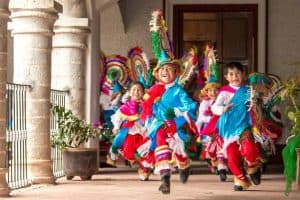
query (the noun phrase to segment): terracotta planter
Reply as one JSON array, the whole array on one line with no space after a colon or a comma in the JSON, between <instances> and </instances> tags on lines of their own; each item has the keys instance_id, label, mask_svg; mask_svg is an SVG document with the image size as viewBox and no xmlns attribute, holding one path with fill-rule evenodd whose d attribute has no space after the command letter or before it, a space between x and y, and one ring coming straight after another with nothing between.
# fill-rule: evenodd
<instances>
[{"instance_id":1,"label":"terracotta planter","mask_svg":"<svg viewBox=\"0 0 300 200\"><path fill-rule=\"evenodd\" d=\"M93 174L94 174L98 171L97 156L97 149L95 148L68 148L63 151L63 167L64 173L66 176L67 180L71 180L74 176L80 176L81 180L90 180Z\"/></svg>"}]
</instances>

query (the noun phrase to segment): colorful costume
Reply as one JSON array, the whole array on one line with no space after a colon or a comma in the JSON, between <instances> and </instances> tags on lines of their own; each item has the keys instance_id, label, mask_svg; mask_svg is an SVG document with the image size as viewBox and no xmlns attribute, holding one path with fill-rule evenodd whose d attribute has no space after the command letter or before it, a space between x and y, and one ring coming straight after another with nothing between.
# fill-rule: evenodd
<instances>
[{"instance_id":1,"label":"colorful costume","mask_svg":"<svg viewBox=\"0 0 300 200\"><path fill-rule=\"evenodd\" d=\"M154 154L149 153L146 157L141 157L138 151L139 147L144 144L148 141L145 134L145 130L142 124L139 119L140 106L139 102L134 101L129 99L125 104L122 105L119 109L111 118L113 124L115 129L119 129L119 130L112 143L109 154L108 160L117 161L119 151L130 163L138 162L139 166L139 174L141 179L144 180L148 179L151 171L150 168L152 167L154 160Z\"/></svg>"},{"instance_id":2,"label":"colorful costume","mask_svg":"<svg viewBox=\"0 0 300 200\"><path fill-rule=\"evenodd\" d=\"M218 118L217 116L214 116L211 110L211 107L215 101L207 98L206 98L201 101L199 108L198 117L196 124L199 129L200 137L202 138L202 142L204 146L204 149L202 153L202 160L210 160L211 167L211 171L215 173L215 169L219 173L221 181L225 181L227 177L226 176L227 167L226 162L222 150L223 142L223 138L219 136L217 129L215 127L215 123Z\"/></svg>"},{"instance_id":3,"label":"colorful costume","mask_svg":"<svg viewBox=\"0 0 300 200\"><path fill-rule=\"evenodd\" d=\"M267 162L268 158L276 153L275 144L277 140L281 137L283 125L282 126L281 115L277 106L281 102L281 98L278 94L281 88L279 85L275 85L271 78L264 74L255 72L249 75L248 79L249 83L258 94L259 94L253 114L253 132L256 140L257 140L261 147L260 147L264 156L264 160Z\"/></svg>"},{"instance_id":4,"label":"colorful costume","mask_svg":"<svg viewBox=\"0 0 300 200\"><path fill-rule=\"evenodd\" d=\"M219 78L219 74L218 65L215 57L214 50L212 45L207 45L204 53L205 57L204 56L203 64L205 72L205 78L208 80L201 92L204 97L200 104L198 114L198 118L196 123L204 146L205 147L202 153L202 159L210 162L209 166L212 172L218 172L221 181L226 181L227 177L226 175L227 169L224 156L222 152L223 139L219 136L218 131L215 126L218 119L218 116L213 115L211 108L216 99L220 85L218 82Z\"/></svg>"},{"instance_id":5,"label":"colorful costume","mask_svg":"<svg viewBox=\"0 0 300 200\"><path fill-rule=\"evenodd\" d=\"M255 142L252 132L251 133L252 123L249 108L246 103L249 101L249 86L234 87L229 85L223 87L212 108L213 113L217 115L221 115L217 123L217 127L220 135L223 138L224 142L223 150L227 157L228 161L228 166L234 176L234 183L235 187L242 187L242 189L248 188L251 184L247 177L242 169L243 164L242 161L243 156L247 167L247 171L251 178L254 184L260 184L260 168L261 164L260 159L261 159L259 150ZM225 112L223 110L225 105L229 104L229 103L233 105L229 111Z\"/></svg>"},{"instance_id":6,"label":"colorful costume","mask_svg":"<svg viewBox=\"0 0 300 200\"><path fill-rule=\"evenodd\" d=\"M193 72L194 65L197 63L197 57L192 53L187 57L185 69L178 60L174 59L173 47L168 34L166 25L161 11L157 10L152 13L152 18L150 22L150 27L153 51L155 56L158 60L157 66L153 70L153 76L157 79L158 83L152 86L145 95L141 117L147 125L149 136L151 140L151 144L150 151L155 151L155 172L161 174L161 184L158 189L164 194L170 194L170 188L171 164L173 155L178 165L181 183L188 181L190 161L187 154L184 143L188 138L185 128L187 126L192 130L197 132L196 126L193 121L196 119L196 103L189 97L180 84L183 84ZM182 67L186 73L182 73L184 77L179 76Z\"/></svg>"},{"instance_id":7,"label":"colorful costume","mask_svg":"<svg viewBox=\"0 0 300 200\"><path fill-rule=\"evenodd\" d=\"M148 133L152 141L151 149L155 151L156 162L155 167L155 171L161 173L166 170L170 170L171 168L169 162L172 158L172 151L174 152L178 162L179 169L184 169L190 166L190 162L185 151L184 144L183 142L187 140L187 134L183 127L187 122L184 115L191 118L191 119L195 120L196 103L190 98L188 96L181 86L177 85L175 82L168 85L164 85L165 91L153 105L152 107L153 111L153 117L149 123ZM172 110L177 109L175 112L176 116L172 119L168 119L167 113ZM151 87L157 87L156 85Z\"/></svg>"}]
</instances>

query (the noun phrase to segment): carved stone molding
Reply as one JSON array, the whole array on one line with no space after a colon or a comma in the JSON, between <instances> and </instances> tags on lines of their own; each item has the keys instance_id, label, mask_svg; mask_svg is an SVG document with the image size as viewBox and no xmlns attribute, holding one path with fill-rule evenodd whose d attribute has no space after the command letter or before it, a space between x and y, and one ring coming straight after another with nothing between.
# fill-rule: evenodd
<instances>
[{"instance_id":1,"label":"carved stone molding","mask_svg":"<svg viewBox=\"0 0 300 200\"><path fill-rule=\"evenodd\" d=\"M90 31L89 26L89 22L88 18L69 18L61 16L56 22L54 26L54 29L55 35L53 39L53 48L79 48L86 49L87 45L87 43L86 39Z\"/></svg>"},{"instance_id":2,"label":"carved stone molding","mask_svg":"<svg viewBox=\"0 0 300 200\"><path fill-rule=\"evenodd\" d=\"M53 13L39 11L25 10L21 10L23 11L12 12L11 16L10 17L12 20L12 27L11 25L12 33L13 35L18 34L22 34L39 33L45 35L52 36L53 34L53 24L56 19L57 19L57 15Z\"/></svg>"}]
</instances>

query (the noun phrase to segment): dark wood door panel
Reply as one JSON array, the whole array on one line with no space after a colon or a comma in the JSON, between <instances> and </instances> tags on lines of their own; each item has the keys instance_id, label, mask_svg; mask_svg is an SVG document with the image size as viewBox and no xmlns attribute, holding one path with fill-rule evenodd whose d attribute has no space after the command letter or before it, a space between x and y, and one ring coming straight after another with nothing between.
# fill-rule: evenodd
<instances>
[{"instance_id":1,"label":"dark wood door panel","mask_svg":"<svg viewBox=\"0 0 300 200\"><path fill-rule=\"evenodd\" d=\"M223 31L221 32L223 45L222 51L223 59L228 60L243 60L248 59L248 38L247 32L248 34L248 28L247 19L236 19L232 18L230 19L224 19L223 22Z\"/></svg>"}]
</instances>

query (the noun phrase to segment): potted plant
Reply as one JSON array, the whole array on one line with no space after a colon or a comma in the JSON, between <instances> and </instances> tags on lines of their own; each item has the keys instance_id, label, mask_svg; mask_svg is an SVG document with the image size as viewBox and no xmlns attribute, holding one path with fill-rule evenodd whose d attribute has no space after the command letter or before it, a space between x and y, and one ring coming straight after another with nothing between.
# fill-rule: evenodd
<instances>
[{"instance_id":1,"label":"potted plant","mask_svg":"<svg viewBox=\"0 0 300 200\"><path fill-rule=\"evenodd\" d=\"M291 105L286 107L285 113L289 120L293 121L293 125L291 131L291 136L287 138L287 143L282 152L283 159L284 165L284 174L286 178L286 190L285 192L287 196L291 189L292 183L296 180L297 160L297 155L296 150L300 152L300 106L298 101L297 103L297 96L299 92L299 82L294 79L290 79L282 84L282 88L280 92L280 95L283 100L290 100Z\"/></svg>"},{"instance_id":2,"label":"potted plant","mask_svg":"<svg viewBox=\"0 0 300 200\"><path fill-rule=\"evenodd\" d=\"M90 139L98 137L102 139L108 138L109 132L101 126L95 127L83 120L74 115L71 111L64 108L56 105L52 105L51 109L54 117L58 125L58 131L52 134L51 135L51 144L53 147L57 146L62 150L63 158L63 169L66 176L67 180L71 180L75 176L80 176L81 180L90 180L93 174L94 174L98 171L97 154L97 148L86 148L81 146Z\"/></svg>"}]
</instances>

